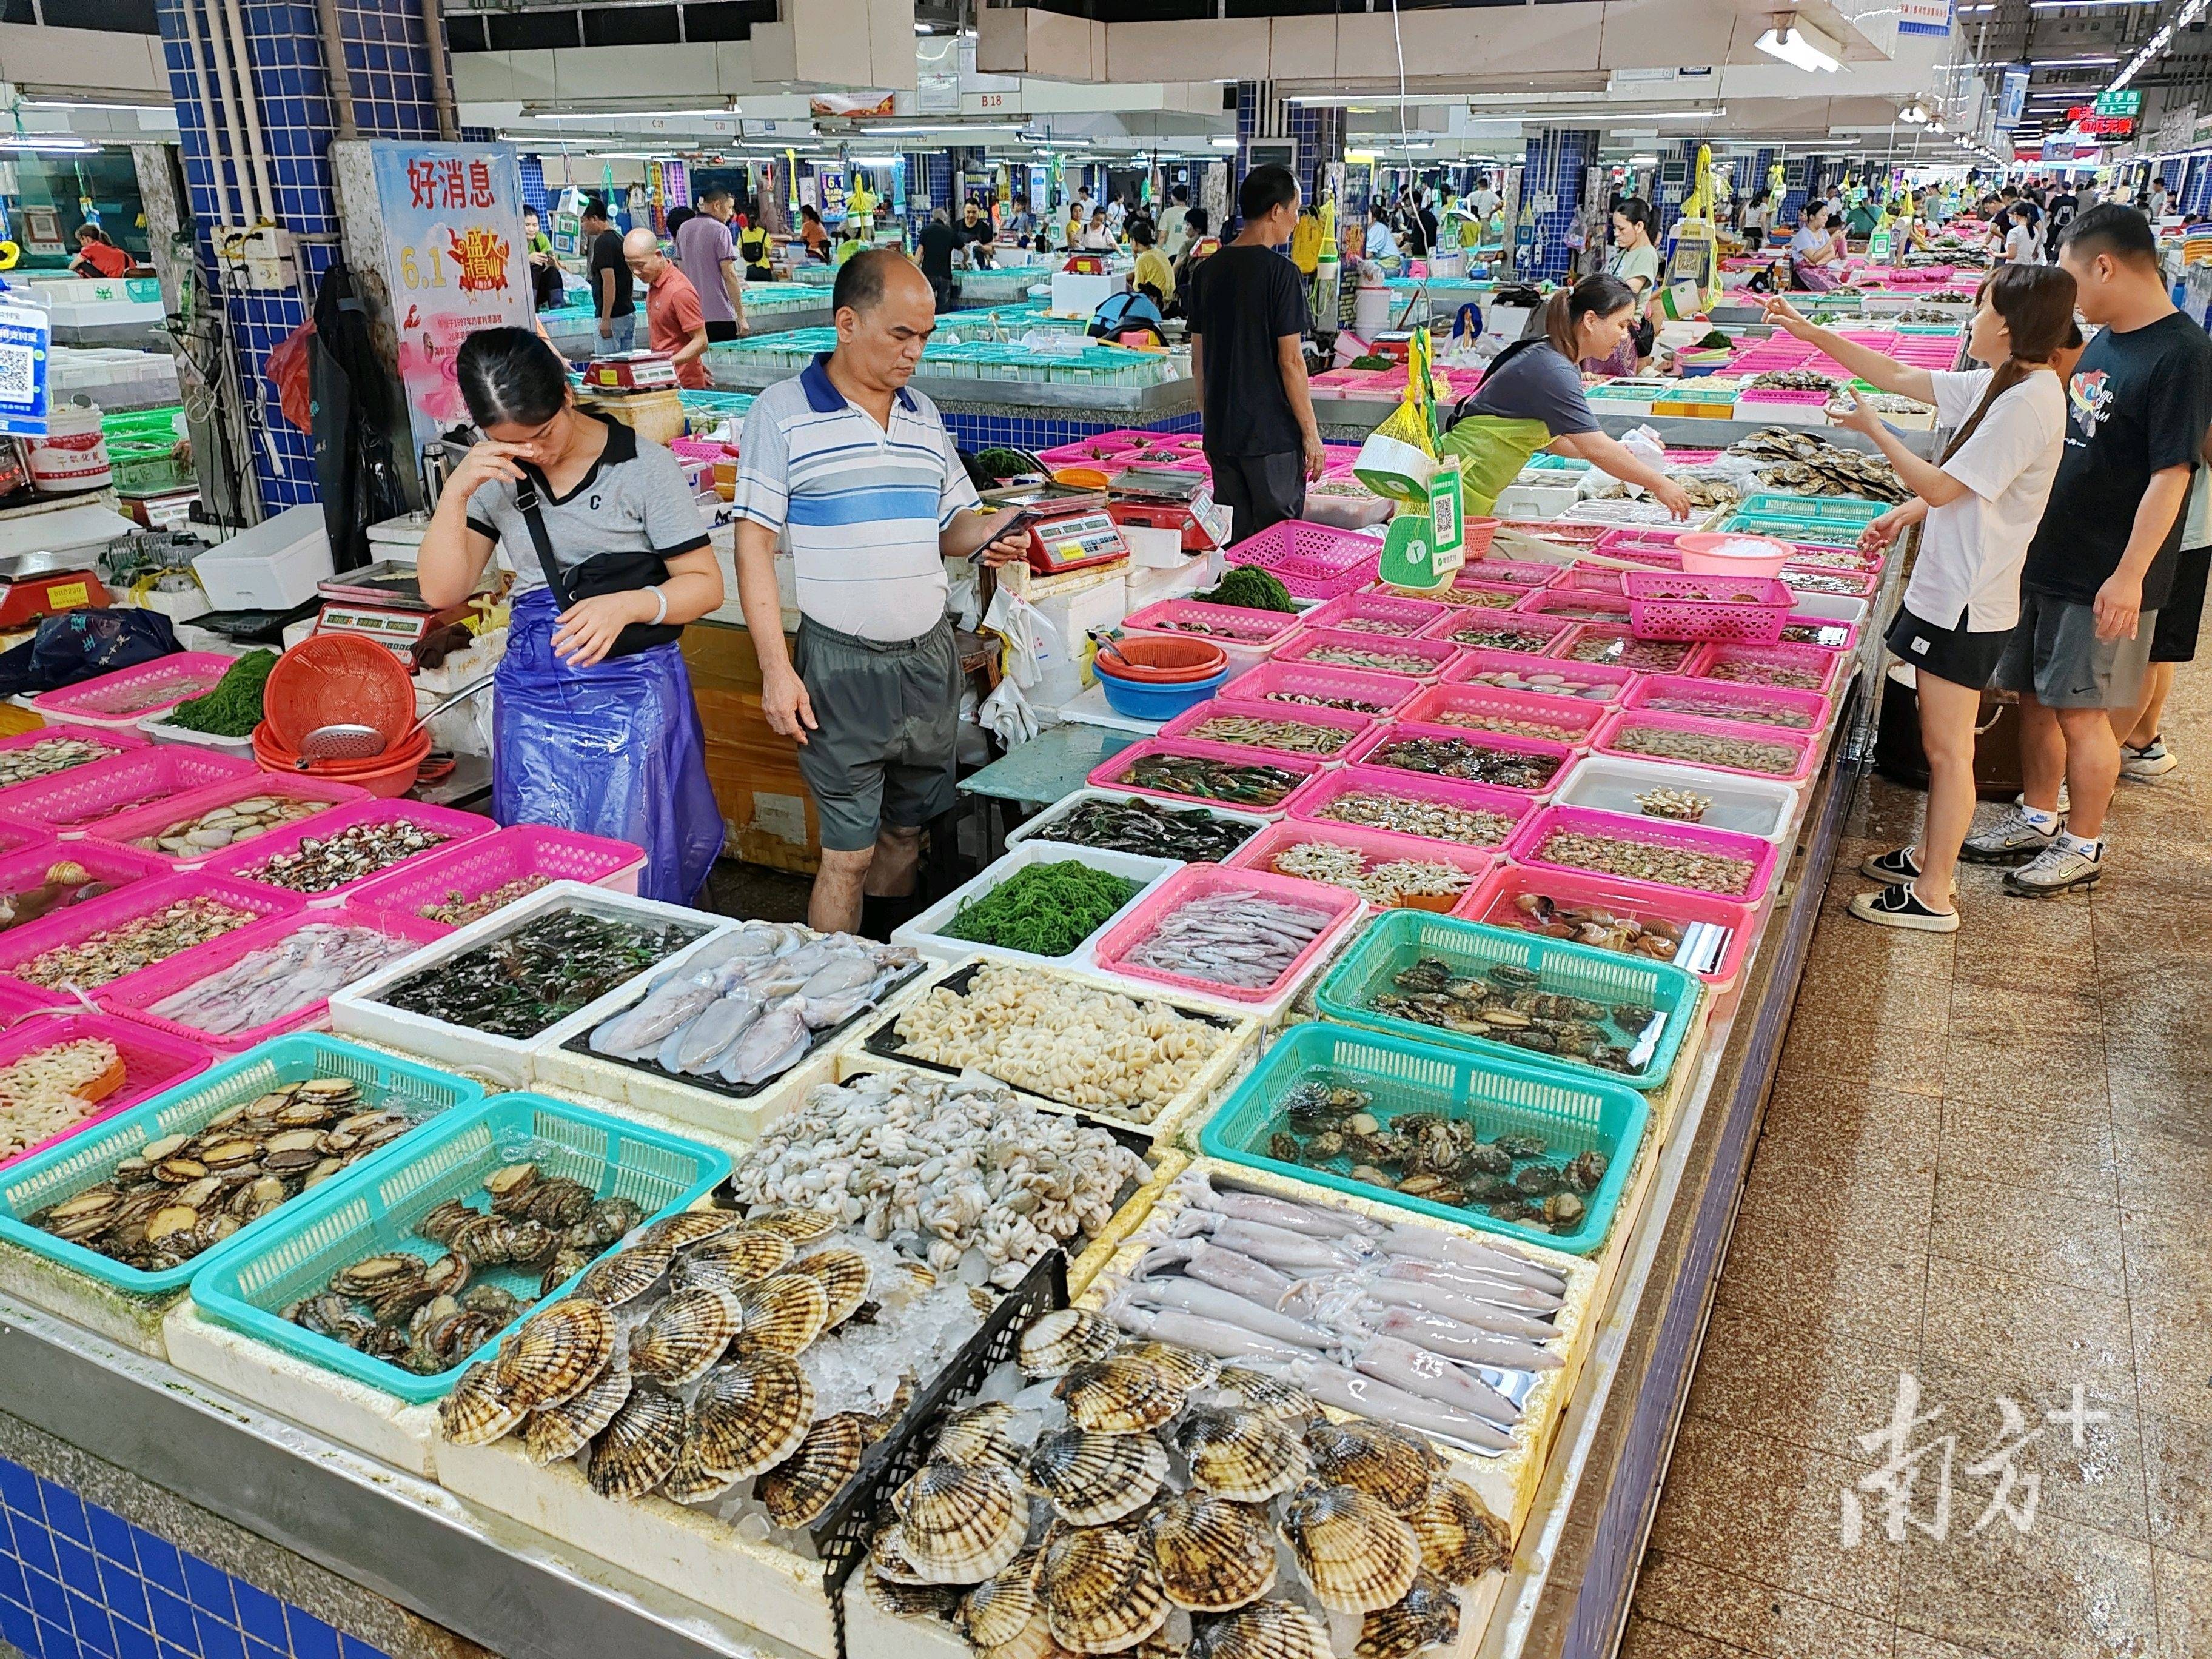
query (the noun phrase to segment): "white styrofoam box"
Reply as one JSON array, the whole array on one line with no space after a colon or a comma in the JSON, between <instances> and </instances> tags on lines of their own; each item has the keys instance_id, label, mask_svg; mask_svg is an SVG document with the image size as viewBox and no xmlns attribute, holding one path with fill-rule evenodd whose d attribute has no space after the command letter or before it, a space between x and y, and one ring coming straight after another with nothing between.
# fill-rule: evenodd
<instances>
[{"instance_id":1,"label":"white styrofoam box","mask_svg":"<svg viewBox=\"0 0 2212 1659\"><path fill-rule=\"evenodd\" d=\"M0 560L20 554L96 550L107 543L137 532L142 526L109 507L86 501L45 511L31 511L0 521Z\"/></svg>"},{"instance_id":2,"label":"white styrofoam box","mask_svg":"<svg viewBox=\"0 0 2212 1659\"><path fill-rule=\"evenodd\" d=\"M168 710L164 710L145 717L136 722L137 729L155 744L175 744L204 747L243 758L252 757L252 746L251 736L234 737L200 732L168 723Z\"/></svg>"},{"instance_id":3,"label":"white styrofoam box","mask_svg":"<svg viewBox=\"0 0 2212 1659\"><path fill-rule=\"evenodd\" d=\"M1579 497L1582 478L1562 473L1546 474L1540 472L1533 476L1525 473L1499 493L1493 510L1498 517L1547 519L1566 511Z\"/></svg>"},{"instance_id":4,"label":"white styrofoam box","mask_svg":"<svg viewBox=\"0 0 2212 1659\"><path fill-rule=\"evenodd\" d=\"M1125 574L1119 567L1107 567L1096 571L1077 572L1033 590L1031 602L1052 631L1039 633L1036 684L1024 690L1033 708L1053 708L1092 684L1088 634L1116 626L1129 611Z\"/></svg>"},{"instance_id":5,"label":"white styrofoam box","mask_svg":"<svg viewBox=\"0 0 2212 1659\"><path fill-rule=\"evenodd\" d=\"M1554 804L1600 809L1634 817L1643 815L1635 798L1641 792L1660 787L1692 791L1710 798L1712 803L1698 827L1750 834L1782 845L1793 836L1804 795L1799 786L1656 761L1592 754L1572 763L1554 794Z\"/></svg>"},{"instance_id":6,"label":"white styrofoam box","mask_svg":"<svg viewBox=\"0 0 2212 1659\"><path fill-rule=\"evenodd\" d=\"M687 958L733 926L727 919L684 907L618 894L586 883L556 882L467 926L332 996L331 1015L334 1030L443 1065L465 1068L514 1089L532 1080L532 1052L598 1024L637 988ZM561 1021L526 1038L513 1038L447 1024L383 1003L379 996L398 982L527 925L550 910L574 908L607 917L703 926L702 936Z\"/></svg>"},{"instance_id":7,"label":"white styrofoam box","mask_svg":"<svg viewBox=\"0 0 2212 1659\"><path fill-rule=\"evenodd\" d=\"M1168 802L1128 792L1085 787L1063 798L1056 805L1033 817L1006 834L1006 840L1010 848L1030 841L1051 841L1052 827L1084 803L1095 800L1138 801L1173 811L1184 810L1185 803ZM1244 825L1255 834L1273 820L1216 805L1200 808L1220 819ZM1079 848L1079 852L1086 854L1097 849Z\"/></svg>"},{"instance_id":8,"label":"white styrofoam box","mask_svg":"<svg viewBox=\"0 0 2212 1659\"><path fill-rule=\"evenodd\" d=\"M289 610L315 597L318 584L334 574L333 557L321 507L310 504L293 507L227 540L194 559L192 567L216 610Z\"/></svg>"},{"instance_id":9,"label":"white styrofoam box","mask_svg":"<svg viewBox=\"0 0 2212 1659\"><path fill-rule=\"evenodd\" d=\"M1869 603L1865 599L1851 595L1802 592L1794 596L1792 614L1815 617L1863 627L1869 613Z\"/></svg>"},{"instance_id":10,"label":"white styrofoam box","mask_svg":"<svg viewBox=\"0 0 2212 1659\"><path fill-rule=\"evenodd\" d=\"M972 879L894 931L891 942L911 945L934 960L951 963L977 956L1016 965L1045 964L1072 969L1090 967L1097 939L1170 874L1184 866L1178 861L1032 841L1014 847ZM939 932L966 904L974 902L1030 865L1074 861L1103 872L1140 883L1138 891L1065 957L1048 958L1003 947L956 939Z\"/></svg>"},{"instance_id":11,"label":"white styrofoam box","mask_svg":"<svg viewBox=\"0 0 2212 1659\"><path fill-rule=\"evenodd\" d=\"M1109 272L1103 275L1086 275L1055 270L1051 278L1049 309L1052 314L1091 317L1105 300L1129 287L1129 271Z\"/></svg>"},{"instance_id":12,"label":"white styrofoam box","mask_svg":"<svg viewBox=\"0 0 2212 1659\"><path fill-rule=\"evenodd\" d=\"M1127 615L1161 600L1189 596L1218 580L1212 556L1179 554L1172 565L1158 567L1132 566L1125 574Z\"/></svg>"},{"instance_id":13,"label":"white styrofoam box","mask_svg":"<svg viewBox=\"0 0 2212 1659\"><path fill-rule=\"evenodd\" d=\"M1122 537L1130 549L1132 568L1181 568L1185 561L1181 531L1135 525L1121 526Z\"/></svg>"}]
</instances>

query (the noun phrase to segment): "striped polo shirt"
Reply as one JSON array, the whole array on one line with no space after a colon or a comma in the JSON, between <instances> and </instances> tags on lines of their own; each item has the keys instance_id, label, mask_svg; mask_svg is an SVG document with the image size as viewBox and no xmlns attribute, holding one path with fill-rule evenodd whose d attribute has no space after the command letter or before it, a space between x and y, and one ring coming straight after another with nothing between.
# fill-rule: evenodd
<instances>
[{"instance_id":1,"label":"striped polo shirt","mask_svg":"<svg viewBox=\"0 0 2212 1659\"><path fill-rule=\"evenodd\" d=\"M931 631L945 611L948 585L938 541L956 513L979 506L979 498L933 403L903 387L894 397L888 430L831 384L824 353L800 374L763 391L746 416L733 503L737 514L781 533L793 556L799 611L824 628L871 641L904 641Z\"/></svg>"}]
</instances>

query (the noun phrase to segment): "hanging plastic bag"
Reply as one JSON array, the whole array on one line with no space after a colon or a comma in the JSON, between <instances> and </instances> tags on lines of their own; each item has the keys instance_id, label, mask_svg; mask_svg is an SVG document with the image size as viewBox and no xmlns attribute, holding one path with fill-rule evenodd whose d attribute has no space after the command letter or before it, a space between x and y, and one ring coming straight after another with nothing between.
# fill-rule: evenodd
<instances>
[{"instance_id":1,"label":"hanging plastic bag","mask_svg":"<svg viewBox=\"0 0 2212 1659\"><path fill-rule=\"evenodd\" d=\"M725 827L705 769L703 737L680 646L672 643L582 668L564 665L551 652L556 604L544 589L534 589L516 601L495 691L493 815L500 823L537 823L632 842L647 851L638 890L642 896L684 905L694 902L724 843Z\"/></svg>"},{"instance_id":2,"label":"hanging plastic bag","mask_svg":"<svg viewBox=\"0 0 2212 1659\"><path fill-rule=\"evenodd\" d=\"M1036 607L1003 586L997 590L983 621L983 628L999 635L1003 642L1001 672L1006 679L1026 688L1037 684L1042 657L1061 641L1060 631Z\"/></svg>"},{"instance_id":3,"label":"hanging plastic bag","mask_svg":"<svg viewBox=\"0 0 2212 1659\"><path fill-rule=\"evenodd\" d=\"M998 738L1005 747L1011 749L1036 738L1040 728L1036 715L1018 686L1011 679L1002 680L977 710L978 723Z\"/></svg>"},{"instance_id":4,"label":"hanging plastic bag","mask_svg":"<svg viewBox=\"0 0 2212 1659\"><path fill-rule=\"evenodd\" d=\"M265 354L264 374L287 420L299 430L312 436L313 430L310 342L315 335L315 324L311 318Z\"/></svg>"},{"instance_id":5,"label":"hanging plastic bag","mask_svg":"<svg viewBox=\"0 0 2212 1659\"><path fill-rule=\"evenodd\" d=\"M179 648L169 617L159 611L143 609L83 609L41 618L33 639L0 654L0 697L57 690L176 653Z\"/></svg>"}]
</instances>

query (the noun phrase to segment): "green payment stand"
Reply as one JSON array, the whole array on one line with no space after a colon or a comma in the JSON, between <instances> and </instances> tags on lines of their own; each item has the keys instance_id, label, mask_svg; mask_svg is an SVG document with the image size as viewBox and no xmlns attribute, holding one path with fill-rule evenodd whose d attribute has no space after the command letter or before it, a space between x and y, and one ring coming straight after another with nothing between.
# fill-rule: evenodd
<instances>
[{"instance_id":1,"label":"green payment stand","mask_svg":"<svg viewBox=\"0 0 2212 1659\"><path fill-rule=\"evenodd\" d=\"M1389 522L1380 565L1381 579L1391 586L1417 591L1436 590L1449 585L1465 562L1465 520L1462 482L1457 457L1448 456L1440 462L1429 483L1425 508L1404 511Z\"/></svg>"}]
</instances>

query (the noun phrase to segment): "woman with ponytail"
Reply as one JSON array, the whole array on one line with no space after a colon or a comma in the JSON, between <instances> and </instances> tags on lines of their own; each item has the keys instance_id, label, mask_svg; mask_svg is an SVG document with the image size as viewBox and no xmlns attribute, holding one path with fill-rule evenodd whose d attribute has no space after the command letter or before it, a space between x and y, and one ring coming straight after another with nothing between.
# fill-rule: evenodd
<instances>
[{"instance_id":1,"label":"woman with ponytail","mask_svg":"<svg viewBox=\"0 0 2212 1659\"><path fill-rule=\"evenodd\" d=\"M1860 539L1869 551L1887 547L1908 524L1924 525L1911 578L1884 643L1915 670L1922 742L1930 768L1927 816L1918 843L1869 858L1862 872L1883 886L1851 902L1852 915L1878 925L1948 933L1958 927L1953 873L1974 811L1973 750L1981 698L2020 613L2021 573L2057 471L2066 434L2066 390L2052 361L2077 344L2075 279L2062 268L2017 263L2002 267L1983 287L1968 342L1969 355L1987 368L1951 374L1912 368L1810 324L1779 295L1766 301L1766 319L1826 351L1842 366L1877 388L1935 404L1938 424L1957 433L1936 462L1918 457L1854 393L1842 392L1848 407L1830 407L1835 422L1871 437L1915 498L1875 520Z\"/></svg>"}]
</instances>

